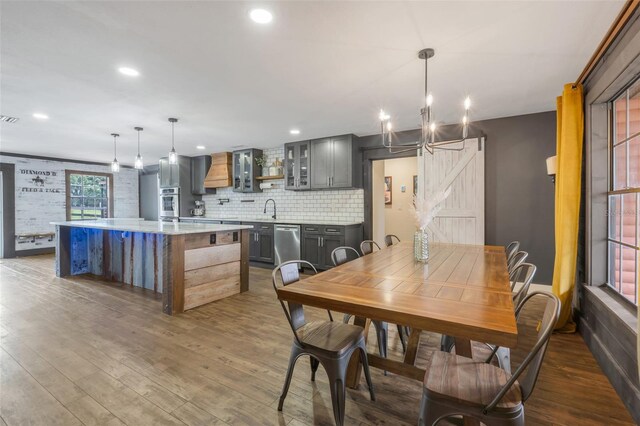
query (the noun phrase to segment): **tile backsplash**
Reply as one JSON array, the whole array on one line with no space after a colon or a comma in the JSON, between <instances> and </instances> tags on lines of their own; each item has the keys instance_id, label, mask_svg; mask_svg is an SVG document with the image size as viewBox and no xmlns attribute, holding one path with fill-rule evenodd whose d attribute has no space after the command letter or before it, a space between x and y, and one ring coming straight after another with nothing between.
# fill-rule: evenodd
<instances>
[{"instance_id":1,"label":"tile backsplash","mask_svg":"<svg viewBox=\"0 0 640 426\"><path fill-rule=\"evenodd\" d=\"M328 221L334 220L342 222L364 222L364 191L360 189L309 191L289 191L284 189L284 180L267 180L274 186L259 193L234 193L231 188L219 188L216 194L203 196L206 209L206 217L218 218L223 217L230 217L248 220L270 217L273 213L273 205L269 203L266 216L263 212L266 200L273 198L277 204L278 218L283 220ZM283 160L284 147L263 150L267 157L268 165L277 159ZM220 204L218 199L229 199L228 203ZM250 200L254 202L241 202Z\"/></svg>"}]
</instances>

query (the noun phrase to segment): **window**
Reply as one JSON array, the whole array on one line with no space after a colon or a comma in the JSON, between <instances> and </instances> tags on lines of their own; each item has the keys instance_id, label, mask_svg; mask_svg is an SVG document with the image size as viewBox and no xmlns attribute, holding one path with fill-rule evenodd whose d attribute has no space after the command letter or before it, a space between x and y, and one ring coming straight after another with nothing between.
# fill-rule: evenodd
<instances>
[{"instance_id":1,"label":"window","mask_svg":"<svg viewBox=\"0 0 640 426\"><path fill-rule=\"evenodd\" d=\"M612 102L612 131L609 155L610 161L610 179L608 196L608 284L630 301L638 305L640 225L640 81L637 81Z\"/></svg>"},{"instance_id":2,"label":"window","mask_svg":"<svg viewBox=\"0 0 640 426\"><path fill-rule=\"evenodd\" d=\"M111 174L92 172L70 171L66 170L66 178L67 220L95 219L112 217L112 210L113 178Z\"/></svg>"}]
</instances>

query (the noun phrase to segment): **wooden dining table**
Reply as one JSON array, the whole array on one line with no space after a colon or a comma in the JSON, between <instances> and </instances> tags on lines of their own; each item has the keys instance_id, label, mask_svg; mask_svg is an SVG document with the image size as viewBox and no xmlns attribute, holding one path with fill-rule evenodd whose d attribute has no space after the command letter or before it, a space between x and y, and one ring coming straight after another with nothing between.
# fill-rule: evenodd
<instances>
[{"instance_id":1,"label":"wooden dining table","mask_svg":"<svg viewBox=\"0 0 640 426\"><path fill-rule=\"evenodd\" d=\"M368 329L371 320L379 320L410 327L411 331L403 360L388 359L372 353L367 354L370 366L421 381L425 378L425 370L415 365L422 330L450 335L455 338L457 355L472 357L471 340L513 348L517 340L517 329L504 247L437 243L430 243L430 256L427 262L415 261L413 243L402 242L278 289L279 299L311 306L356 315L356 323ZM348 386L356 389L361 379L357 352L351 360L347 381Z\"/></svg>"}]
</instances>

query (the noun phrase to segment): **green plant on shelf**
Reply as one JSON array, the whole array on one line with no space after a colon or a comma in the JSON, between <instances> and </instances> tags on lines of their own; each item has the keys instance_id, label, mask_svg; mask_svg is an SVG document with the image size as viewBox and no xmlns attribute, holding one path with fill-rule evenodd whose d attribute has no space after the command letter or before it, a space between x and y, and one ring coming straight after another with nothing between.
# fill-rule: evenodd
<instances>
[{"instance_id":1,"label":"green plant on shelf","mask_svg":"<svg viewBox=\"0 0 640 426\"><path fill-rule=\"evenodd\" d=\"M260 155L255 157L255 161L258 166L263 167L267 164L267 156L265 155Z\"/></svg>"}]
</instances>

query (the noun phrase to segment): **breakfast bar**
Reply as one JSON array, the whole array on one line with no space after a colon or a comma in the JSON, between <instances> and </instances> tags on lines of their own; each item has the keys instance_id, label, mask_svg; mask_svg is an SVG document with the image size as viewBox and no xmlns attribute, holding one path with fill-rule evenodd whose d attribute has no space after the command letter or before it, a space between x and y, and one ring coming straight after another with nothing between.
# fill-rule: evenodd
<instances>
[{"instance_id":1,"label":"breakfast bar","mask_svg":"<svg viewBox=\"0 0 640 426\"><path fill-rule=\"evenodd\" d=\"M147 221L139 219L104 219L92 220L53 222L56 227L56 276L61 277L88 274L98 276L105 280L119 282L147 289L162 294L162 309L165 314L172 315L248 290L248 278L249 230L252 226Z\"/></svg>"}]
</instances>

